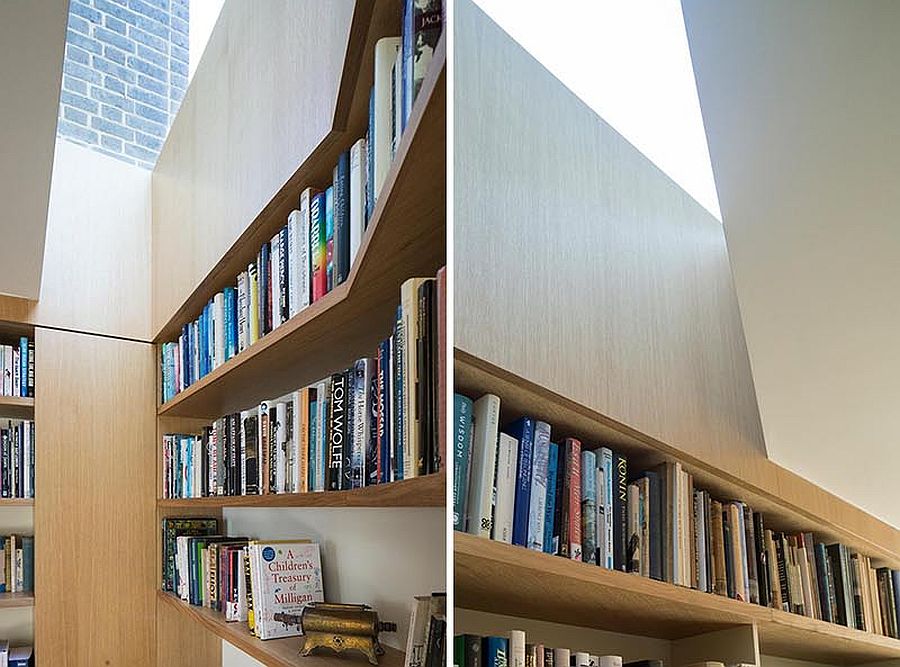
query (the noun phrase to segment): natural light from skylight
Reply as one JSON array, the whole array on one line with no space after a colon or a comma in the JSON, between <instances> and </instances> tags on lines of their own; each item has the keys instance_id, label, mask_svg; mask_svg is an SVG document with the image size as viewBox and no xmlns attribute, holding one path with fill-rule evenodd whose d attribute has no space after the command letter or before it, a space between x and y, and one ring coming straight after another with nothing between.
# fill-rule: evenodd
<instances>
[{"instance_id":1,"label":"natural light from skylight","mask_svg":"<svg viewBox=\"0 0 900 667\"><path fill-rule=\"evenodd\" d=\"M568 0L564 4L542 0L474 0L488 15L562 82L721 222L721 216L701 114L681 7L679 0Z\"/></svg>"},{"instance_id":2,"label":"natural light from skylight","mask_svg":"<svg viewBox=\"0 0 900 667\"><path fill-rule=\"evenodd\" d=\"M225 0L191 0L189 7L190 15L189 48L189 81L192 79L222 8Z\"/></svg>"}]
</instances>

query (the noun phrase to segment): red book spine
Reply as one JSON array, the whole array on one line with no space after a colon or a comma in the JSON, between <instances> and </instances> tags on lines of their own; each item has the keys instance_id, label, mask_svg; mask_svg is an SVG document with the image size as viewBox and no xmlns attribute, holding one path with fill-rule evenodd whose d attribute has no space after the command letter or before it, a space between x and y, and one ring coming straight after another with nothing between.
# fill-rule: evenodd
<instances>
[{"instance_id":1,"label":"red book spine","mask_svg":"<svg viewBox=\"0 0 900 667\"><path fill-rule=\"evenodd\" d=\"M566 442L568 458L567 464L569 480L569 523L568 527L569 557L574 560L582 560L581 531L582 524L581 513L581 443L576 439L568 438Z\"/></svg>"}]
</instances>

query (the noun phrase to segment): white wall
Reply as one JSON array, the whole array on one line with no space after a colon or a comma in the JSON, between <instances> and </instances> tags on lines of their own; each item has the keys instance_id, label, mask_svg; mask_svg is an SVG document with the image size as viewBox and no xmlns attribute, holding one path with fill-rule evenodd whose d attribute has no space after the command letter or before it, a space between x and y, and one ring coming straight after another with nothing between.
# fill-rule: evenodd
<instances>
[{"instance_id":1,"label":"white wall","mask_svg":"<svg viewBox=\"0 0 900 667\"><path fill-rule=\"evenodd\" d=\"M900 103L896 64L900 58L900 4L887 0L822 0L718 2L714 0L684 0L684 10L713 165L769 456L776 462L896 526L900 526L900 194L900 127L897 114Z\"/></svg>"},{"instance_id":2,"label":"white wall","mask_svg":"<svg viewBox=\"0 0 900 667\"><path fill-rule=\"evenodd\" d=\"M397 622L399 632L382 634L383 643L405 650L410 609L413 597L446 590L445 559L445 514L443 508L373 508L269 509L237 508L224 511L228 534L271 539L309 538L320 543L326 601L369 604L378 611L381 620ZM223 647L223 667L241 667L258 663L236 649Z\"/></svg>"}]
</instances>

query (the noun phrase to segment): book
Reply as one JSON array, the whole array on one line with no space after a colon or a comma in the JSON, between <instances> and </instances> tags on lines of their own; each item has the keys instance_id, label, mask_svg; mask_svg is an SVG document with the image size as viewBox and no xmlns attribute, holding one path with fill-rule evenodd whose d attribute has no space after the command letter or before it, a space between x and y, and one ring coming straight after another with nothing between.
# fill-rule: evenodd
<instances>
[{"instance_id":1,"label":"book","mask_svg":"<svg viewBox=\"0 0 900 667\"><path fill-rule=\"evenodd\" d=\"M400 45L400 37L385 37L378 40L375 44L373 102L374 116L369 139L373 144L372 151L373 162L371 179L373 206L377 201L391 163L392 153L392 129L393 123L392 104L393 100L391 71L394 65Z\"/></svg>"},{"instance_id":2,"label":"book","mask_svg":"<svg viewBox=\"0 0 900 667\"><path fill-rule=\"evenodd\" d=\"M535 426L533 419L524 417L507 426L503 431L518 441L517 477L514 510L512 545L527 546L529 537L531 481L533 462L532 458L533 454Z\"/></svg>"},{"instance_id":3,"label":"book","mask_svg":"<svg viewBox=\"0 0 900 667\"><path fill-rule=\"evenodd\" d=\"M584 449L581 454L581 470L582 474L581 495L582 541L582 553L584 562L593 564L597 563L597 513L596 506L597 500L596 496L597 490L596 478L597 470L596 455L594 451Z\"/></svg>"},{"instance_id":4,"label":"book","mask_svg":"<svg viewBox=\"0 0 900 667\"><path fill-rule=\"evenodd\" d=\"M558 479L558 444L550 442L548 448L547 481L544 528L543 552L555 555L554 542L554 522L556 514L556 498ZM515 467L515 459L511 462L511 467ZM513 469L512 475L516 474Z\"/></svg>"},{"instance_id":5,"label":"book","mask_svg":"<svg viewBox=\"0 0 900 667\"><path fill-rule=\"evenodd\" d=\"M470 464L473 445L473 416L474 404L470 398L457 393L454 397L454 449L453 472L453 522L454 530L465 531L465 520L467 505L467 496L470 473Z\"/></svg>"},{"instance_id":6,"label":"book","mask_svg":"<svg viewBox=\"0 0 900 667\"><path fill-rule=\"evenodd\" d=\"M544 531L544 524L546 509L547 485L547 475L550 435L551 429L548 423L540 421L534 421L531 482L529 497L527 538L526 547L539 551L543 551Z\"/></svg>"},{"instance_id":7,"label":"book","mask_svg":"<svg viewBox=\"0 0 900 667\"><path fill-rule=\"evenodd\" d=\"M331 375L331 391L327 429L328 437L328 449L326 479L326 489L333 491L342 489L344 472L344 451L348 429L348 376L345 371Z\"/></svg>"},{"instance_id":8,"label":"book","mask_svg":"<svg viewBox=\"0 0 900 667\"><path fill-rule=\"evenodd\" d=\"M468 485L466 532L488 538L491 536L493 516L493 487L496 461L499 424L500 400L496 395L486 394L475 401L473 411L474 431L471 468L471 478Z\"/></svg>"},{"instance_id":9,"label":"book","mask_svg":"<svg viewBox=\"0 0 900 667\"><path fill-rule=\"evenodd\" d=\"M337 164L333 170L334 213L334 286L346 282L350 269L350 150L345 150L339 155Z\"/></svg>"},{"instance_id":10,"label":"book","mask_svg":"<svg viewBox=\"0 0 900 667\"><path fill-rule=\"evenodd\" d=\"M518 441L506 433L501 432L498 437L495 480L494 484L495 492L495 502L491 533L491 538L506 543L512 543L515 500L517 477Z\"/></svg>"},{"instance_id":11,"label":"book","mask_svg":"<svg viewBox=\"0 0 900 667\"><path fill-rule=\"evenodd\" d=\"M626 571L627 567L627 498L628 472L627 459L617 452L613 452L613 497L612 501L613 527L613 547L614 569Z\"/></svg>"}]
</instances>

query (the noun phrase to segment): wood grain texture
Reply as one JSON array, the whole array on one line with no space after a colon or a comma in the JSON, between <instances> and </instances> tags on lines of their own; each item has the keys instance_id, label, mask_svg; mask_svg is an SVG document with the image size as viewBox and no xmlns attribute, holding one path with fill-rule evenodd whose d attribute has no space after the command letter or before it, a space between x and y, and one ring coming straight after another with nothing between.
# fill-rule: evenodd
<instances>
[{"instance_id":1,"label":"wood grain texture","mask_svg":"<svg viewBox=\"0 0 900 667\"><path fill-rule=\"evenodd\" d=\"M173 124L153 174L153 295L152 322L157 333L306 159L331 130L353 6L352 0L309 0L300 7L288 0L260 3L226 2L179 112ZM281 225L297 201L280 201ZM331 173L310 174L318 182Z\"/></svg>"},{"instance_id":2,"label":"wood grain texture","mask_svg":"<svg viewBox=\"0 0 900 667\"><path fill-rule=\"evenodd\" d=\"M738 476L612 419L608 416L465 353L457 350L454 368L455 391L475 397L492 392L501 398L501 418L504 423L525 414L552 424L554 437L573 436L593 445L607 444L627 454L631 470L647 469L665 460L681 462L694 477L696 486L710 491L715 498L742 500L765 516L766 526L774 530L809 531L828 543L838 541L873 558L877 564L900 568L900 530L882 522L847 502L764 460L758 468L771 482L758 485L755 480Z\"/></svg>"},{"instance_id":3,"label":"wood grain texture","mask_svg":"<svg viewBox=\"0 0 900 667\"><path fill-rule=\"evenodd\" d=\"M0 417L4 418L23 419L33 419L34 415L34 398L28 398L9 396L0 396Z\"/></svg>"},{"instance_id":4,"label":"wood grain texture","mask_svg":"<svg viewBox=\"0 0 900 667\"><path fill-rule=\"evenodd\" d=\"M757 625L762 653L786 657L824 661L830 664L852 664L900 657L900 641L792 614L554 556L457 532L454 536L455 604L459 607L660 638L675 639L751 624Z\"/></svg>"},{"instance_id":5,"label":"wood grain texture","mask_svg":"<svg viewBox=\"0 0 900 667\"><path fill-rule=\"evenodd\" d=\"M347 281L160 407L159 414L216 417L285 393L348 365L361 356L371 355L379 342L389 335L395 318L401 283L410 276L433 276L445 262L446 225L445 154L446 97L445 92L445 46L442 40L418 97Z\"/></svg>"},{"instance_id":6,"label":"wood grain texture","mask_svg":"<svg viewBox=\"0 0 900 667\"><path fill-rule=\"evenodd\" d=\"M220 637L213 633L202 631L195 623L187 622L184 614L163 598L164 594L159 593L156 601L157 609L157 666L162 667L222 667L222 643Z\"/></svg>"},{"instance_id":7,"label":"wood grain texture","mask_svg":"<svg viewBox=\"0 0 900 667\"><path fill-rule=\"evenodd\" d=\"M699 205L549 73L468 0L456 5L454 97L455 131L454 260L455 345L738 476L752 474L766 455L748 358L721 225Z\"/></svg>"},{"instance_id":8,"label":"wood grain texture","mask_svg":"<svg viewBox=\"0 0 900 667\"><path fill-rule=\"evenodd\" d=\"M251 635L245 623L226 623L223 615L212 610L187 604L170 594L159 592L158 597L161 603L177 610L183 620L189 621L194 627L198 626L227 641L268 667L320 667L358 665L368 665L367 660L360 654L353 652L337 656L326 651L317 652L310 656L301 658L299 652L302 641L299 637L261 641ZM379 660L379 666L384 667L399 667L404 664L404 653L386 646L384 655Z\"/></svg>"},{"instance_id":9,"label":"wood grain texture","mask_svg":"<svg viewBox=\"0 0 900 667\"><path fill-rule=\"evenodd\" d=\"M0 320L145 340L150 340L150 174L142 169L61 139L57 141L49 208L40 301L32 301L0 295Z\"/></svg>"},{"instance_id":10,"label":"wood grain texture","mask_svg":"<svg viewBox=\"0 0 900 667\"><path fill-rule=\"evenodd\" d=\"M30 592L5 592L0 594L0 609L26 607L32 607L34 604L34 594Z\"/></svg>"},{"instance_id":11,"label":"wood grain texture","mask_svg":"<svg viewBox=\"0 0 900 667\"><path fill-rule=\"evenodd\" d=\"M419 477L346 491L213 497L182 499L158 499L158 507L172 508L199 507L219 508L232 507L445 507L446 477L443 472Z\"/></svg>"},{"instance_id":12,"label":"wood grain texture","mask_svg":"<svg viewBox=\"0 0 900 667\"><path fill-rule=\"evenodd\" d=\"M34 512L35 535L41 544L35 555L35 593L36 653L43 663L61 667L94 667L98 665L154 665L156 644L154 592L157 586L159 563L156 553L154 411L154 358L151 345L38 328L36 332L36 432L36 485L39 492Z\"/></svg>"}]
</instances>

